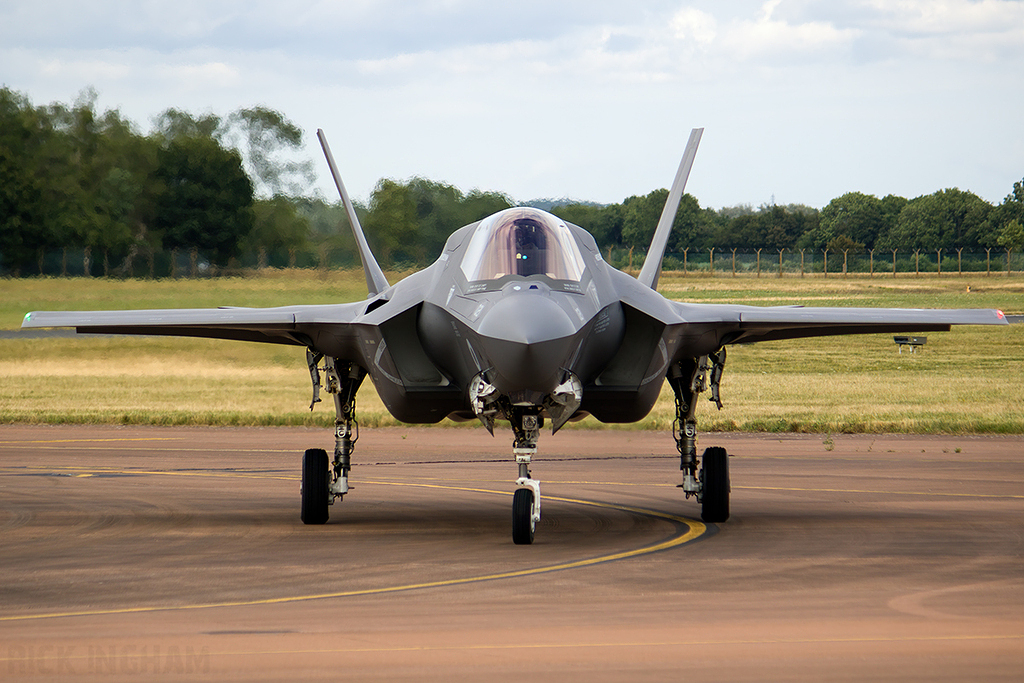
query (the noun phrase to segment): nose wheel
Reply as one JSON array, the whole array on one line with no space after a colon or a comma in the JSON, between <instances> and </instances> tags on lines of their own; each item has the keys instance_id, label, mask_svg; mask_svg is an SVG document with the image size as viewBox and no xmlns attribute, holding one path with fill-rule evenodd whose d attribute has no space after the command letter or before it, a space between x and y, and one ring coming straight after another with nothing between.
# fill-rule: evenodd
<instances>
[{"instance_id":1,"label":"nose wheel","mask_svg":"<svg viewBox=\"0 0 1024 683\"><path fill-rule=\"evenodd\" d=\"M515 436L513 451L519 472L513 499L513 542L518 545L528 545L533 543L536 526L541 517L540 492L540 482L532 478L530 467L532 456L536 454L539 430L542 425L540 416L533 412L513 411L511 422Z\"/></svg>"}]
</instances>

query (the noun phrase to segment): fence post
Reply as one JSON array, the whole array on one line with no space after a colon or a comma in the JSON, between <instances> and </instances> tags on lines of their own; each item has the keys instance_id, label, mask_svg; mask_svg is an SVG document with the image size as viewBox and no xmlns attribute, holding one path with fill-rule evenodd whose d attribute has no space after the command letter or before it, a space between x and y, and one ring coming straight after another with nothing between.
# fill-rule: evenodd
<instances>
[{"instance_id":1,"label":"fence post","mask_svg":"<svg viewBox=\"0 0 1024 683\"><path fill-rule=\"evenodd\" d=\"M843 250L844 257L843 268L843 275L844 279L847 275L848 269L848 249Z\"/></svg>"},{"instance_id":2,"label":"fence post","mask_svg":"<svg viewBox=\"0 0 1024 683\"><path fill-rule=\"evenodd\" d=\"M194 279L198 277L198 250L195 246L190 251L190 277Z\"/></svg>"},{"instance_id":3,"label":"fence post","mask_svg":"<svg viewBox=\"0 0 1024 683\"><path fill-rule=\"evenodd\" d=\"M991 248L986 248L986 273L987 277L991 275L991 255L990 257Z\"/></svg>"},{"instance_id":4,"label":"fence post","mask_svg":"<svg viewBox=\"0 0 1024 683\"><path fill-rule=\"evenodd\" d=\"M937 249L937 277L941 277L941 253L942 249Z\"/></svg>"},{"instance_id":5,"label":"fence post","mask_svg":"<svg viewBox=\"0 0 1024 683\"><path fill-rule=\"evenodd\" d=\"M83 255L83 269L85 278L91 277L91 247L87 246L84 250Z\"/></svg>"},{"instance_id":6,"label":"fence post","mask_svg":"<svg viewBox=\"0 0 1024 683\"><path fill-rule=\"evenodd\" d=\"M962 255L963 247L957 249L958 259L958 275L962 277Z\"/></svg>"},{"instance_id":7,"label":"fence post","mask_svg":"<svg viewBox=\"0 0 1024 683\"><path fill-rule=\"evenodd\" d=\"M756 251L756 277L759 278L760 276L760 257L762 248L758 248Z\"/></svg>"},{"instance_id":8,"label":"fence post","mask_svg":"<svg viewBox=\"0 0 1024 683\"><path fill-rule=\"evenodd\" d=\"M873 254L874 250L873 248L869 250L869 277L873 278Z\"/></svg>"},{"instance_id":9,"label":"fence post","mask_svg":"<svg viewBox=\"0 0 1024 683\"><path fill-rule=\"evenodd\" d=\"M1011 273L1011 255L1012 249L1007 247L1006 251L1006 255L1007 269L1006 274L1008 278Z\"/></svg>"},{"instance_id":10,"label":"fence post","mask_svg":"<svg viewBox=\"0 0 1024 683\"><path fill-rule=\"evenodd\" d=\"M709 253L709 273L712 277L714 273L713 256L715 248L711 247Z\"/></svg>"},{"instance_id":11,"label":"fence post","mask_svg":"<svg viewBox=\"0 0 1024 683\"><path fill-rule=\"evenodd\" d=\"M897 259L896 255L898 250L893 248L892 252L893 258L892 265L893 265L892 269L893 277L896 278L897 268Z\"/></svg>"},{"instance_id":12,"label":"fence post","mask_svg":"<svg viewBox=\"0 0 1024 683\"><path fill-rule=\"evenodd\" d=\"M786 249L779 249L779 266L778 277L781 278L783 277L783 253Z\"/></svg>"},{"instance_id":13,"label":"fence post","mask_svg":"<svg viewBox=\"0 0 1024 683\"><path fill-rule=\"evenodd\" d=\"M829 250L825 249L823 252L823 263L824 261L823 270L823 274L826 279L828 274L827 265L827 255Z\"/></svg>"},{"instance_id":14,"label":"fence post","mask_svg":"<svg viewBox=\"0 0 1024 683\"><path fill-rule=\"evenodd\" d=\"M801 258L801 278L803 278L805 274L804 259L805 250L801 248L800 252Z\"/></svg>"},{"instance_id":15,"label":"fence post","mask_svg":"<svg viewBox=\"0 0 1024 683\"><path fill-rule=\"evenodd\" d=\"M326 278L328 271L328 263L329 249L326 243L319 244L318 255L318 268L321 278Z\"/></svg>"},{"instance_id":16,"label":"fence post","mask_svg":"<svg viewBox=\"0 0 1024 683\"><path fill-rule=\"evenodd\" d=\"M737 248L732 248L732 276L735 277L736 275L736 254Z\"/></svg>"},{"instance_id":17,"label":"fence post","mask_svg":"<svg viewBox=\"0 0 1024 683\"><path fill-rule=\"evenodd\" d=\"M919 261L920 249L914 251L915 259L915 276L919 276Z\"/></svg>"},{"instance_id":18,"label":"fence post","mask_svg":"<svg viewBox=\"0 0 1024 683\"><path fill-rule=\"evenodd\" d=\"M687 254L689 247L685 247L683 251L684 257L684 278L687 274Z\"/></svg>"}]
</instances>

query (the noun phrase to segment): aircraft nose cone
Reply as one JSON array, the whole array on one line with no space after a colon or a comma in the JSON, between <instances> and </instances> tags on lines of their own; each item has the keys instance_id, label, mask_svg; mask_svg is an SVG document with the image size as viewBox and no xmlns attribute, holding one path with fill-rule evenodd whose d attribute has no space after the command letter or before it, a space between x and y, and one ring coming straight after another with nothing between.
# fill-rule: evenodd
<instances>
[{"instance_id":1,"label":"aircraft nose cone","mask_svg":"<svg viewBox=\"0 0 1024 683\"><path fill-rule=\"evenodd\" d=\"M490 380L503 394L522 393L532 401L540 401L562 381L562 371L573 345L576 329L566 312L549 298L543 295L526 294L503 298L487 312L478 329L491 366Z\"/></svg>"},{"instance_id":2,"label":"aircraft nose cone","mask_svg":"<svg viewBox=\"0 0 1024 683\"><path fill-rule=\"evenodd\" d=\"M525 344L534 344L573 335L577 331L566 312L547 296L535 294L522 294L502 298L486 313L478 329L481 334L496 339Z\"/></svg>"}]
</instances>

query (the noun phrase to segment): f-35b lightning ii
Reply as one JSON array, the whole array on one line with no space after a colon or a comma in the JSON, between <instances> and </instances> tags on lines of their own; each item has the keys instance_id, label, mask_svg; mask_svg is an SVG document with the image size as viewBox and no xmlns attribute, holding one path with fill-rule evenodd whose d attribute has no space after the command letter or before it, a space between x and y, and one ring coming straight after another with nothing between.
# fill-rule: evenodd
<instances>
[{"instance_id":1,"label":"f-35b lightning ii","mask_svg":"<svg viewBox=\"0 0 1024 683\"><path fill-rule=\"evenodd\" d=\"M650 412L666 379L676 395L675 438L680 456L683 493L699 501L703 520L720 524L729 517L730 484L726 449L709 447L698 459L695 410L698 395L707 389L720 408L719 387L729 344L832 335L941 331L960 324L1007 324L1002 311L776 307L684 303L666 299L656 291L670 229L704 129L693 130L640 274L634 278L604 262L594 238L582 228L535 208L510 208L454 231L435 263L391 286L371 252L322 131L317 133L349 217L364 268L369 296L361 302L296 307L28 313L22 327L74 327L80 333L194 336L304 346L316 404L322 387L333 396L337 415L333 459L322 448L306 450L302 464L301 520L307 524L325 524L330 506L348 492L351 461L356 438L355 397L367 374L387 408L400 421L414 423L479 419L491 433L499 419L510 423L518 472L513 501L512 537L516 544L531 544L541 512L540 486L529 470L546 420L554 434L568 421L590 415L603 422L635 422Z\"/></svg>"}]
</instances>

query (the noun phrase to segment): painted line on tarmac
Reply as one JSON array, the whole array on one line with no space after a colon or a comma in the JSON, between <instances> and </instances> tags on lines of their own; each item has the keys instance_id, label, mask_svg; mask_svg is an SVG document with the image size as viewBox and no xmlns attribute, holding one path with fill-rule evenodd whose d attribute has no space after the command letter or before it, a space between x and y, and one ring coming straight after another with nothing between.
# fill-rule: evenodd
<instances>
[{"instance_id":1,"label":"painted line on tarmac","mask_svg":"<svg viewBox=\"0 0 1024 683\"><path fill-rule=\"evenodd\" d=\"M0 440L0 445L44 444L84 443L103 442L129 442L152 441L164 441L181 440L185 437L140 437L136 438L95 438L87 439L83 438L71 439L22 440Z\"/></svg>"},{"instance_id":2,"label":"painted line on tarmac","mask_svg":"<svg viewBox=\"0 0 1024 683\"><path fill-rule=\"evenodd\" d=\"M356 647L352 648L294 649L210 652L210 656L247 656L272 655L325 654L394 653L480 651L490 650L499 651L532 650L596 649L650 647L769 645L805 645L883 643L975 642L1024 640L1024 634L1009 633L1005 634L963 634L928 636L875 636L851 637L787 638L687 639L670 640L543 643L486 643L465 645Z\"/></svg>"},{"instance_id":3,"label":"painted line on tarmac","mask_svg":"<svg viewBox=\"0 0 1024 683\"><path fill-rule=\"evenodd\" d=\"M670 522L677 530L666 540L636 549L538 567L461 578L334 592L264 599L231 601L171 606L155 606L71 611L37 614L0 616L0 622L8 622L90 616L101 616L284 604L307 601L378 595L417 590L448 587L531 576L585 567L657 553L687 544L707 533L707 526L696 520L652 509L555 496L544 496L544 500L596 507L650 517ZM494 495L511 496L510 492L479 488L434 484L373 481L368 480L360 483L451 490ZM163 472L155 471L123 470L127 473L178 476L207 476L252 477L252 474L240 473ZM98 470L105 475L112 470Z\"/></svg>"},{"instance_id":4,"label":"painted line on tarmac","mask_svg":"<svg viewBox=\"0 0 1024 683\"><path fill-rule=\"evenodd\" d=\"M1016 494L992 494L945 492L911 491L891 491L879 489L871 490L827 488L793 487L743 486L732 485L734 489L751 490L800 492L835 493L864 494L885 495L950 497L996 499L1024 499L1024 495Z\"/></svg>"}]
</instances>

